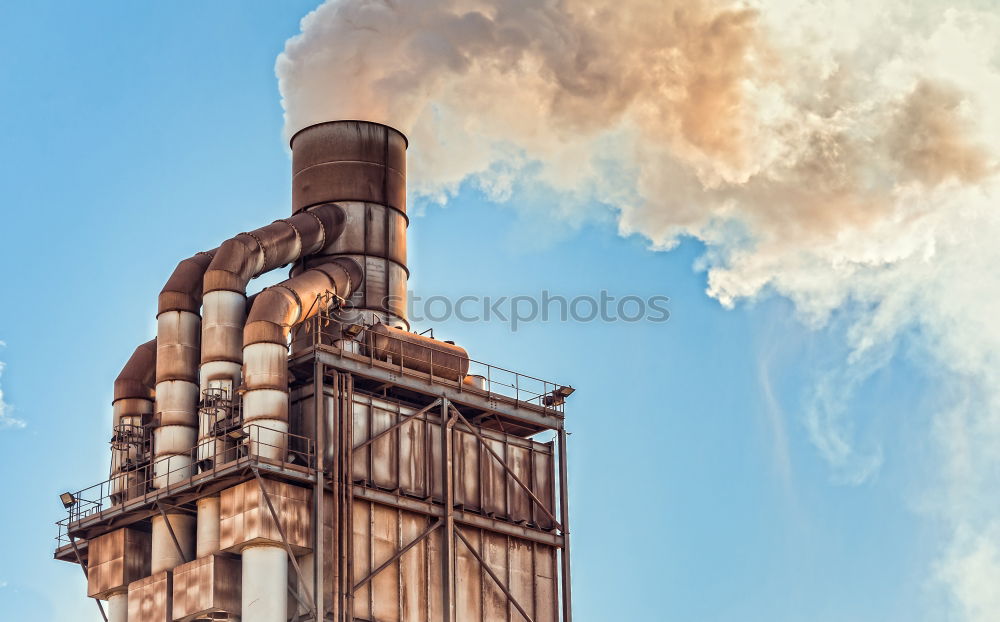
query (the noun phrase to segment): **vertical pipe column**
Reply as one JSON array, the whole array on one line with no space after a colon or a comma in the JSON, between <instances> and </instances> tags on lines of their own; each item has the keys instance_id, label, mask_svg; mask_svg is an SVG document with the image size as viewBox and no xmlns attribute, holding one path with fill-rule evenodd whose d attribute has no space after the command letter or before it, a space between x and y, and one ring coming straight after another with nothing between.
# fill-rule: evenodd
<instances>
[{"instance_id":1,"label":"vertical pipe column","mask_svg":"<svg viewBox=\"0 0 1000 622\"><path fill-rule=\"evenodd\" d=\"M197 499L196 557L201 558L216 552L220 549L220 499L218 495Z\"/></svg>"},{"instance_id":2,"label":"vertical pipe column","mask_svg":"<svg viewBox=\"0 0 1000 622\"><path fill-rule=\"evenodd\" d=\"M114 503L119 503L136 493L139 487L139 478L136 471L125 472L125 465L130 460L137 460L142 441L141 425L150 418L154 410L154 398L156 351L156 340L154 339L137 347L114 383L112 456L111 465L111 495Z\"/></svg>"},{"instance_id":3,"label":"vertical pipe column","mask_svg":"<svg viewBox=\"0 0 1000 622\"><path fill-rule=\"evenodd\" d=\"M199 382L198 371L200 357L202 280L213 255L213 251L209 253L200 253L179 263L159 295L157 322L155 412L159 420L153 436L153 488L162 488L173 482L185 479L193 474L193 458L192 453L197 435Z\"/></svg>"},{"instance_id":4,"label":"vertical pipe column","mask_svg":"<svg viewBox=\"0 0 1000 622\"><path fill-rule=\"evenodd\" d=\"M255 545L242 550L242 592L241 597L242 607L241 622L286 622L288 605L288 560L285 550L279 545Z\"/></svg>"},{"instance_id":5,"label":"vertical pipe column","mask_svg":"<svg viewBox=\"0 0 1000 622\"><path fill-rule=\"evenodd\" d=\"M156 412L159 418L159 425L154 429L153 488L162 488L193 475L191 451L196 442L198 402L197 364L199 353L200 327L200 316L194 312L183 310L174 310L161 313L157 318L157 361Z\"/></svg>"},{"instance_id":6,"label":"vertical pipe column","mask_svg":"<svg viewBox=\"0 0 1000 622\"><path fill-rule=\"evenodd\" d=\"M194 559L195 549L195 542L194 535L196 518L183 513L169 512L164 515L160 514L152 516L151 572L151 576L165 570L170 570L181 564Z\"/></svg>"},{"instance_id":7,"label":"vertical pipe column","mask_svg":"<svg viewBox=\"0 0 1000 622\"><path fill-rule=\"evenodd\" d=\"M225 400L233 400L241 375L241 361L242 333L246 310L246 297L242 293L225 290L204 292L203 304L202 341L199 392L199 397L203 398L208 390L220 391ZM200 411L197 458L202 468L209 468L216 462L226 461L226 444L224 440L213 435L213 428L221 412Z\"/></svg>"},{"instance_id":8,"label":"vertical pipe column","mask_svg":"<svg viewBox=\"0 0 1000 622\"><path fill-rule=\"evenodd\" d=\"M127 622L128 618L128 614L127 591L113 593L107 598L108 605L107 618L108 622Z\"/></svg>"}]
</instances>

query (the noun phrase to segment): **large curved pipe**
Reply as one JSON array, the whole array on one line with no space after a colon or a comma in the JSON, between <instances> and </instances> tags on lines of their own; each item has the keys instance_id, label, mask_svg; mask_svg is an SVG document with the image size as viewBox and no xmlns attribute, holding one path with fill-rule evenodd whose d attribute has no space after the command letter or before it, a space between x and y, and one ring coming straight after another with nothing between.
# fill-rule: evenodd
<instances>
[{"instance_id":1,"label":"large curved pipe","mask_svg":"<svg viewBox=\"0 0 1000 622\"><path fill-rule=\"evenodd\" d=\"M333 204L317 206L253 231L239 234L219 247L205 273L203 288L203 319L201 336L200 387L201 397L210 389L218 390L230 400L240 381L243 357L242 340L247 307L246 288L251 279L281 266L294 262L323 248L342 234L346 219L342 208ZM199 462L210 463L222 448L212 436L212 414L205 414L199 428L198 451Z\"/></svg>"},{"instance_id":2,"label":"large curved pipe","mask_svg":"<svg viewBox=\"0 0 1000 622\"><path fill-rule=\"evenodd\" d=\"M136 441L142 440L138 434L144 418L150 417L153 411L155 390L156 348L156 340L153 339L137 347L114 382L112 455L110 471L112 495L120 498L127 493L129 486L126 476L118 477L126 461L137 458L139 446Z\"/></svg>"},{"instance_id":3,"label":"large curved pipe","mask_svg":"<svg viewBox=\"0 0 1000 622\"><path fill-rule=\"evenodd\" d=\"M162 289L158 299L155 410L158 420L153 439L153 487L158 488L190 476L192 459L190 453L196 439L199 383L198 374L202 294L203 278L215 251L199 253L180 262Z\"/></svg>"},{"instance_id":4,"label":"large curved pipe","mask_svg":"<svg viewBox=\"0 0 1000 622\"><path fill-rule=\"evenodd\" d=\"M251 454L274 459L285 459L288 425L288 338L292 327L319 313L318 297L328 291L343 299L348 298L364 277L361 268L355 261L345 258L338 258L264 290L257 297L248 315L243 333L244 387L243 406L244 428L249 437Z\"/></svg>"}]
</instances>

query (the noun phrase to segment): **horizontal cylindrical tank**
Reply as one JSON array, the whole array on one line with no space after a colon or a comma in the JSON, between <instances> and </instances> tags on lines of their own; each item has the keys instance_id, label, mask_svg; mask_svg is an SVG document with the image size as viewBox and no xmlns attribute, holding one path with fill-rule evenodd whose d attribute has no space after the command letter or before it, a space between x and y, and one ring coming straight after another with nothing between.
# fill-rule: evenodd
<instances>
[{"instance_id":1,"label":"horizontal cylindrical tank","mask_svg":"<svg viewBox=\"0 0 1000 622\"><path fill-rule=\"evenodd\" d=\"M469 356L464 349L454 344L433 339L381 324L374 324L365 331L364 342L368 354L376 358L439 377L460 381L468 372L469 364Z\"/></svg>"}]
</instances>

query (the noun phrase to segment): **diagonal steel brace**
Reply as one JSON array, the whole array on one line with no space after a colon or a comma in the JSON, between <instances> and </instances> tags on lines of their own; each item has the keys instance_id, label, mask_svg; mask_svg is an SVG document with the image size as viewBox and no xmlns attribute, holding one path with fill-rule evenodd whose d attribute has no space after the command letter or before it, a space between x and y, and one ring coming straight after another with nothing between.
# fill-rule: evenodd
<instances>
[{"instance_id":1,"label":"diagonal steel brace","mask_svg":"<svg viewBox=\"0 0 1000 622\"><path fill-rule=\"evenodd\" d=\"M367 447L386 435L400 428L410 421L419 417L427 412L432 408L440 404L440 398L429 405L414 413L406 416L390 427L380 432L357 447L353 447L352 451L359 451Z\"/></svg>"},{"instance_id":2,"label":"diagonal steel brace","mask_svg":"<svg viewBox=\"0 0 1000 622\"><path fill-rule=\"evenodd\" d=\"M455 533L463 542L480 564L482 569L486 571L505 595L527 622L533 622L533 620L509 590L506 586L484 560L476 549L472 545L459 528L455 527Z\"/></svg>"},{"instance_id":3,"label":"diagonal steel brace","mask_svg":"<svg viewBox=\"0 0 1000 622\"><path fill-rule=\"evenodd\" d=\"M451 409L479 441L482 446L488 451L510 477L529 495L532 500L561 531L562 525L556 518L551 511L549 511L537 496L521 480L483 438L475 427L471 425L465 417L453 406L449 405Z\"/></svg>"},{"instance_id":4,"label":"diagonal steel brace","mask_svg":"<svg viewBox=\"0 0 1000 622\"><path fill-rule=\"evenodd\" d=\"M443 521L439 518L412 541L400 549L395 554L353 586L352 593L355 592L373 579L377 575L403 556L407 552L426 538L435 530L442 525Z\"/></svg>"}]
</instances>

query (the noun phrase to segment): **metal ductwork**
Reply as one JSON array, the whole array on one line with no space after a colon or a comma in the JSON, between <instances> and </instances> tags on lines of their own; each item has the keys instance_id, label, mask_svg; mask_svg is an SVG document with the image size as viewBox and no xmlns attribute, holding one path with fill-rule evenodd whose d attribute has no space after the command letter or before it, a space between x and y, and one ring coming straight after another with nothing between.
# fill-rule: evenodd
<instances>
[{"instance_id":1,"label":"metal ductwork","mask_svg":"<svg viewBox=\"0 0 1000 622\"><path fill-rule=\"evenodd\" d=\"M210 465L225 448L224 441L211 435L220 413L219 403L230 403L240 383L243 347L243 328L247 310L246 287L252 278L293 262L318 251L340 236L344 228L345 214L338 205L319 205L253 231L240 234L222 244L216 252L205 274L203 292L203 318L201 340L200 393L204 406L209 400L213 404L204 410L199 427L198 458L203 465Z\"/></svg>"},{"instance_id":2,"label":"metal ductwork","mask_svg":"<svg viewBox=\"0 0 1000 622\"><path fill-rule=\"evenodd\" d=\"M136 475L123 474L127 462L138 460L145 441L143 427L152 416L155 396L156 338L137 347L114 382L111 472L111 492L118 499L138 483Z\"/></svg>"},{"instance_id":3,"label":"metal ductwork","mask_svg":"<svg viewBox=\"0 0 1000 622\"><path fill-rule=\"evenodd\" d=\"M202 283L215 251L197 254L180 262L162 289L158 300L155 411L157 419L153 437L153 487L161 488L173 480L184 479L192 474L190 450L196 439L199 388L198 367L200 355Z\"/></svg>"},{"instance_id":4,"label":"metal ductwork","mask_svg":"<svg viewBox=\"0 0 1000 622\"><path fill-rule=\"evenodd\" d=\"M277 285L266 289L258 295L248 316L243 335L244 384L243 407L243 419L252 454L282 460L286 450L284 437L288 431L288 340L292 328L322 311L330 301L323 302L325 295L330 294L346 300L351 294L363 275L361 269L351 258L337 258L327 263L308 270Z\"/></svg>"}]
</instances>

